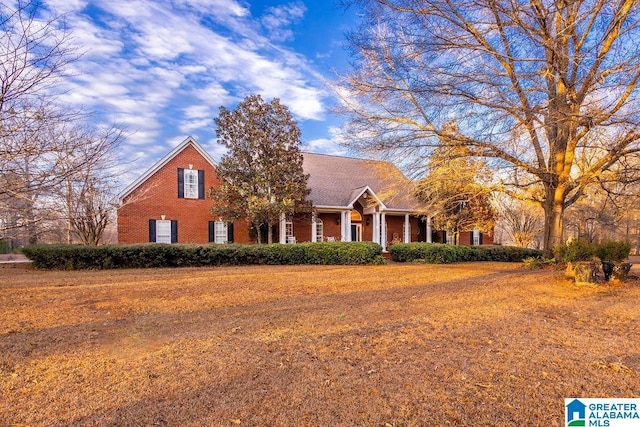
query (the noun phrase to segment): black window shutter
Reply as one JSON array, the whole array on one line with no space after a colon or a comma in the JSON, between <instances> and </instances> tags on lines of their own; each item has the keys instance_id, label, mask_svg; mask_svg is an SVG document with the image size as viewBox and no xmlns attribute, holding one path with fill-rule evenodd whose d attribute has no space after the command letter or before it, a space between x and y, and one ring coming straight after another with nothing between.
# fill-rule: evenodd
<instances>
[{"instance_id":1,"label":"black window shutter","mask_svg":"<svg viewBox=\"0 0 640 427\"><path fill-rule=\"evenodd\" d=\"M442 243L447 243L446 231L444 229L442 232Z\"/></svg>"},{"instance_id":2,"label":"black window shutter","mask_svg":"<svg viewBox=\"0 0 640 427\"><path fill-rule=\"evenodd\" d=\"M178 198L184 198L184 169L182 168L178 168Z\"/></svg>"},{"instance_id":3,"label":"black window shutter","mask_svg":"<svg viewBox=\"0 0 640 427\"><path fill-rule=\"evenodd\" d=\"M171 220L171 243L177 243L178 241L178 221L176 220Z\"/></svg>"},{"instance_id":4,"label":"black window shutter","mask_svg":"<svg viewBox=\"0 0 640 427\"><path fill-rule=\"evenodd\" d=\"M229 243L233 243L234 241L234 229L233 222L229 222L228 224L227 222L227 240Z\"/></svg>"},{"instance_id":5,"label":"black window shutter","mask_svg":"<svg viewBox=\"0 0 640 427\"><path fill-rule=\"evenodd\" d=\"M214 242L215 238L214 230L215 224L215 222L213 221L209 221L208 224L208 242L210 243Z\"/></svg>"},{"instance_id":6,"label":"black window shutter","mask_svg":"<svg viewBox=\"0 0 640 427\"><path fill-rule=\"evenodd\" d=\"M156 242L156 220L150 219L149 222L149 242Z\"/></svg>"},{"instance_id":7,"label":"black window shutter","mask_svg":"<svg viewBox=\"0 0 640 427\"><path fill-rule=\"evenodd\" d=\"M205 188L204 177L204 170L198 170L198 199L203 199L205 198L204 193Z\"/></svg>"},{"instance_id":8,"label":"black window shutter","mask_svg":"<svg viewBox=\"0 0 640 427\"><path fill-rule=\"evenodd\" d=\"M483 233L480 232L479 235L479 245L482 245L483 243Z\"/></svg>"}]
</instances>

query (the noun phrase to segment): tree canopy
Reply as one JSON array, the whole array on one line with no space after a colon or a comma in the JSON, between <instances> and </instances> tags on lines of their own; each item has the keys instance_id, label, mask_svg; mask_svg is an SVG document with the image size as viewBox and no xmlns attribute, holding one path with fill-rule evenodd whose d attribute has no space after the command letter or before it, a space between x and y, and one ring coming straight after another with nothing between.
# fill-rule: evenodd
<instances>
[{"instance_id":1,"label":"tree canopy","mask_svg":"<svg viewBox=\"0 0 640 427\"><path fill-rule=\"evenodd\" d=\"M268 242L271 243L272 225L278 223L282 215L289 216L294 214L298 208L306 204L306 197L310 192L307 186L308 175L304 174L302 166L303 157L300 151L300 131L289 110L277 98L269 102L263 101L260 95L249 95L233 111L221 106L219 116L215 119L218 142L228 149L216 168L217 175L223 181L220 187L210 189L210 195L213 201L212 214L226 220L246 219L255 229L260 243L260 227L265 224L268 229Z\"/></svg>"},{"instance_id":2,"label":"tree canopy","mask_svg":"<svg viewBox=\"0 0 640 427\"><path fill-rule=\"evenodd\" d=\"M640 8L638 0L519 0L492 0L479 2L470 0L354 0L349 2L362 10L362 26L349 37L354 57L353 68L341 81L344 111L351 116L349 133L355 147L400 152L407 158L423 161L442 140L453 146L466 146L469 156L486 158L495 169L504 191L520 198L536 201L545 211L544 247L547 257L562 238L564 210L583 196L589 186L602 179L618 182L636 180L633 157L638 153L640 134L640 101L637 85L640 74ZM459 126L447 126L454 119Z\"/></svg>"},{"instance_id":3,"label":"tree canopy","mask_svg":"<svg viewBox=\"0 0 640 427\"><path fill-rule=\"evenodd\" d=\"M476 230L493 234L493 228L495 224L495 212L491 204L491 189L484 185L482 181L486 181L490 174L483 162L451 153L451 148L445 146L435 150L428 162L428 175L419 181L416 187L416 196L424 204L427 213L431 216L432 224L436 229L453 231L455 240L460 232Z\"/></svg>"}]
</instances>

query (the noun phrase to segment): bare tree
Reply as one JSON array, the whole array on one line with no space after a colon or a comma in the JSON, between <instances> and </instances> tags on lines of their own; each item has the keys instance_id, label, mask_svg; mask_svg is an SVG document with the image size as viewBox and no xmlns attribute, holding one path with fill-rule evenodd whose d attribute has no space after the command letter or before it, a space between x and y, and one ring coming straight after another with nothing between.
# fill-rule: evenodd
<instances>
[{"instance_id":1,"label":"bare tree","mask_svg":"<svg viewBox=\"0 0 640 427\"><path fill-rule=\"evenodd\" d=\"M11 173L17 163L32 163L27 189L50 188L58 184L63 177L50 173L51 159L59 148L54 141L39 137L61 122L78 121L84 117L77 111L61 109L55 106L56 93L54 89L70 63L79 57L70 45L70 36L64 29L61 18L56 16L50 19L43 19L45 10L40 1L19 0L14 3L0 1L0 141L0 174ZM17 188L6 186L0 188L0 194L14 196L26 190L22 184Z\"/></svg>"},{"instance_id":2,"label":"bare tree","mask_svg":"<svg viewBox=\"0 0 640 427\"><path fill-rule=\"evenodd\" d=\"M11 118L13 109L23 110L42 103L43 99L53 95L50 91L56 84L68 65L77 58L76 52L70 45L70 36L64 29L58 16L48 19L43 18L43 7L41 1L19 0L15 2L0 1L0 112L2 119ZM11 128L3 128L2 133L11 132Z\"/></svg>"},{"instance_id":3,"label":"bare tree","mask_svg":"<svg viewBox=\"0 0 640 427\"><path fill-rule=\"evenodd\" d=\"M71 63L79 57L70 44L71 36L65 30L62 18L51 14L40 1L19 0L15 2L0 1L0 184L0 237L6 235L27 234L24 243L37 243L45 221L50 224L64 220L67 224L67 241L71 241L72 233L79 235L84 243L98 243L114 206L103 197L113 198L112 180L108 172L115 149L123 137L122 132L113 127L102 132L79 125L90 116L79 110L61 108L56 99L58 84Z\"/></svg>"},{"instance_id":4,"label":"bare tree","mask_svg":"<svg viewBox=\"0 0 640 427\"><path fill-rule=\"evenodd\" d=\"M64 177L64 181L54 192L56 199L62 206L59 216L67 221L67 242L72 244L74 235L78 236L83 244L96 245L100 243L104 232L114 215L117 204L117 184L116 167L120 161L115 153L124 136L122 131L114 127L101 130L77 126L63 133L59 137L67 142L69 149L58 152L57 162L60 175Z\"/></svg>"},{"instance_id":5,"label":"bare tree","mask_svg":"<svg viewBox=\"0 0 640 427\"><path fill-rule=\"evenodd\" d=\"M355 0L348 2L362 8L363 24L350 38L355 69L341 80L344 109L351 117L350 133L357 148L402 152L405 158L424 159L439 140L467 147L469 155L490 159L504 181L504 190L540 203L545 213L544 236L545 255L550 256L554 246L562 242L564 210L581 197L588 186L638 152L640 108L637 85L640 74L640 7L637 0L531 0L527 1L491 0L481 2L464 0ZM583 169L576 168L576 158L590 158ZM460 126L453 128L445 125L454 118Z\"/></svg>"},{"instance_id":6,"label":"bare tree","mask_svg":"<svg viewBox=\"0 0 640 427\"><path fill-rule=\"evenodd\" d=\"M497 196L494 201L497 208L497 213L501 226L508 235L510 240L515 246L526 247L533 247L540 248L540 243L539 238L543 229L543 225L544 217L540 207L528 202L514 199L503 194Z\"/></svg>"}]
</instances>

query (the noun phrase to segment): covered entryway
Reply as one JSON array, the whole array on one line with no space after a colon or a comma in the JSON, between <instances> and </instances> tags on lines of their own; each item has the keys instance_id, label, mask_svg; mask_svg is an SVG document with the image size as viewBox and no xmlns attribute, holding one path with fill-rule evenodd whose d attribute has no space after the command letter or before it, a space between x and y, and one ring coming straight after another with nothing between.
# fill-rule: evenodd
<instances>
[{"instance_id":1,"label":"covered entryway","mask_svg":"<svg viewBox=\"0 0 640 427\"><path fill-rule=\"evenodd\" d=\"M362 241L362 215L356 210L352 210L350 214L351 225L350 226L351 229L350 238L352 242L358 242Z\"/></svg>"}]
</instances>

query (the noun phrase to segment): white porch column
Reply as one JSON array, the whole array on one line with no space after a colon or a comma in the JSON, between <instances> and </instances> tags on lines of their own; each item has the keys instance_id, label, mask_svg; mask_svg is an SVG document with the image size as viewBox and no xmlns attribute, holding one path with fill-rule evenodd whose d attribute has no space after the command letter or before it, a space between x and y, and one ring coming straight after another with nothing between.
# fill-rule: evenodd
<instances>
[{"instance_id":1,"label":"white porch column","mask_svg":"<svg viewBox=\"0 0 640 427\"><path fill-rule=\"evenodd\" d=\"M380 228L379 213L375 212L374 212L372 216L372 222L373 220L372 229L373 227L372 234L372 241L379 244L380 242Z\"/></svg>"},{"instance_id":2,"label":"white porch column","mask_svg":"<svg viewBox=\"0 0 640 427\"><path fill-rule=\"evenodd\" d=\"M345 215L345 211L341 211L340 214L340 220L341 228L340 226L341 232L341 241L347 241L346 224Z\"/></svg>"},{"instance_id":3,"label":"white porch column","mask_svg":"<svg viewBox=\"0 0 640 427\"><path fill-rule=\"evenodd\" d=\"M352 242L351 229L351 211L349 210L344 212L344 221L345 229L346 241L350 242L351 240Z\"/></svg>"},{"instance_id":4,"label":"white porch column","mask_svg":"<svg viewBox=\"0 0 640 427\"><path fill-rule=\"evenodd\" d=\"M381 235L380 237L381 241L380 243L384 252L387 250L387 235L386 218L386 214L381 212L380 217L380 223Z\"/></svg>"},{"instance_id":5,"label":"white porch column","mask_svg":"<svg viewBox=\"0 0 640 427\"><path fill-rule=\"evenodd\" d=\"M431 221L431 217L429 217L427 218L426 231L427 235L426 238L426 242L431 243L432 243L432 234Z\"/></svg>"},{"instance_id":6,"label":"white porch column","mask_svg":"<svg viewBox=\"0 0 640 427\"><path fill-rule=\"evenodd\" d=\"M280 215L279 228L279 243L284 244L286 243L286 216L283 214Z\"/></svg>"},{"instance_id":7,"label":"white porch column","mask_svg":"<svg viewBox=\"0 0 640 427\"><path fill-rule=\"evenodd\" d=\"M312 242L316 242L317 240L317 232L316 221L317 217L316 215L312 215L311 228L311 240Z\"/></svg>"},{"instance_id":8,"label":"white porch column","mask_svg":"<svg viewBox=\"0 0 640 427\"><path fill-rule=\"evenodd\" d=\"M409 214L405 214L404 231L404 240L403 238L404 243L410 243L411 239L410 220Z\"/></svg>"}]
</instances>

